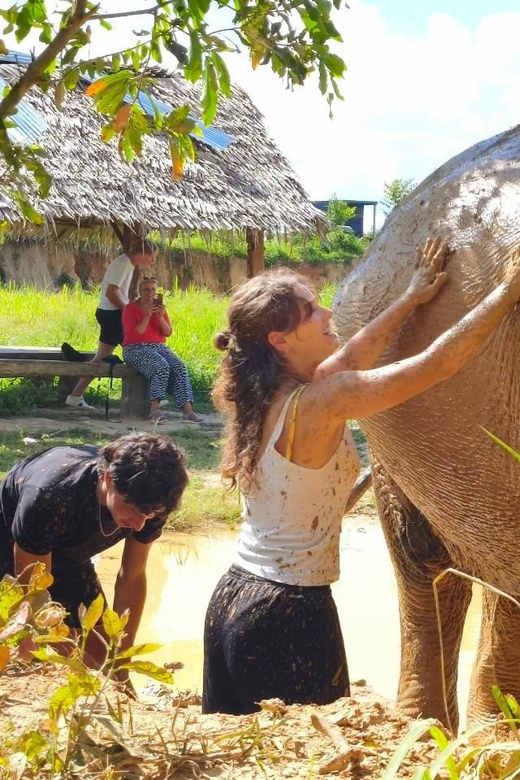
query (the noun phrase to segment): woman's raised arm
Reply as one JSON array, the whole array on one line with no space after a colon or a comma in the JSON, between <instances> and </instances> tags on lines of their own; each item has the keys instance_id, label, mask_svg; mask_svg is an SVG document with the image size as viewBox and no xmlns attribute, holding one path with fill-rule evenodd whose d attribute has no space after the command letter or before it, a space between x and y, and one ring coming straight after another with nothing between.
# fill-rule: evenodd
<instances>
[{"instance_id":1,"label":"woman's raised arm","mask_svg":"<svg viewBox=\"0 0 520 780\"><path fill-rule=\"evenodd\" d=\"M474 355L500 323L520 297L520 247L510 257L504 281L479 304L451 328L436 339L427 349L415 356L373 370L340 371L310 385L307 392L317 397L330 416L342 420L367 416L391 408L427 390L431 387L455 374Z\"/></svg>"},{"instance_id":2,"label":"woman's raised arm","mask_svg":"<svg viewBox=\"0 0 520 780\"><path fill-rule=\"evenodd\" d=\"M415 270L410 283L403 295L357 333L330 357L319 366L313 380L318 381L339 371L354 370L364 370L372 368L383 353L407 318L419 305L427 303L434 298L448 279L448 275L442 271L448 249L439 237L434 240L428 239L423 249L418 250Z\"/></svg>"}]
</instances>

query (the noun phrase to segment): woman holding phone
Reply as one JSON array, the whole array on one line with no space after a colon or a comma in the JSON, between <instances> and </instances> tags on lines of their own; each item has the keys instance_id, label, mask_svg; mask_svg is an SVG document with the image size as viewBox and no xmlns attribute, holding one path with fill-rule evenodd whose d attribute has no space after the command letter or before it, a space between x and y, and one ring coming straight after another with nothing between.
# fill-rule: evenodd
<instances>
[{"instance_id":1,"label":"woman holding phone","mask_svg":"<svg viewBox=\"0 0 520 780\"><path fill-rule=\"evenodd\" d=\"M176 405L183 413L183 419L194 422L202 422L202 418L193 411L193 391L186 366L174 352L165 345L166 338L172 334L172 329L167 312L163 305L162 296L157 296L157 286L155 278L144 278L139 285L139 298L125 307L122 320L124 334L123 351L125 361L135 367L137 371L150 380L150 418L158 423L165 423L169 419L161 412L160 405L168 393L172 395Z\"/></svg>"}]
</instances>

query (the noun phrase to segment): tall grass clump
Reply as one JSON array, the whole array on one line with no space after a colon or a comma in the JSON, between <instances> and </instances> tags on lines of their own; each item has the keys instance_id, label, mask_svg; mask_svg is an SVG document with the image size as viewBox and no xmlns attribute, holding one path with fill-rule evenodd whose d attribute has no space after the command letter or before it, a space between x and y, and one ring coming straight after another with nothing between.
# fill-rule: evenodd
<instances>
[{"instance_id":1,"label":"tall grass clump","mask_svg":"<svg viewBox=\"0 0 520 780\"><path fill-rule=\"evenodd\" d=\"M178 288L166 294L164 300L173 328L173 335L168 339L168 344L187 364L195 391L206 393L210 391L216 371L222 355L214 348L213 341L215 334L226 326L226 313L229 302L228 297L219 297L207 290L192 287L182 292Z\"/></svg>"},{"instance_id":2,"label":"tall grass clump","mask_svg":"<svg viewBox=\"0 0 520 780\"><path fill-rule=\"evenodd\" d=\"M99 330L94 314L99 298L99 291L85 292L78 286L71 288L64 287L58 292L49 292L29 286L17 287L10 285L0 289L0 344L14 346L30 346L59 347L63 341L68 341L79 349L94 349L97 343Z\"/></svg>"}]
</instances>

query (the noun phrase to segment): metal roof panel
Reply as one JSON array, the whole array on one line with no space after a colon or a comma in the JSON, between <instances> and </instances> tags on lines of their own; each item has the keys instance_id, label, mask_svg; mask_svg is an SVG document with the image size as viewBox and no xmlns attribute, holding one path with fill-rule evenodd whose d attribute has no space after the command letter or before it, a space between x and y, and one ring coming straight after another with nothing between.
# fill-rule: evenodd
<instances>
[{"instance_id":1,"label":"metal roof panel","mask_svg":"<svg viewBox=\"0 0 520 780\"><path fill-rule=\"evenodd\" d=\"M46 131L48 126L42 117L32 107L24 98L18 104L16 113L9 118L18 126L15 128L8 128L8 134L11 141L31 144L36 142L40 135ZM9 86L5 80L0 77L0 91Z\"/></svg>"}]
</instances>

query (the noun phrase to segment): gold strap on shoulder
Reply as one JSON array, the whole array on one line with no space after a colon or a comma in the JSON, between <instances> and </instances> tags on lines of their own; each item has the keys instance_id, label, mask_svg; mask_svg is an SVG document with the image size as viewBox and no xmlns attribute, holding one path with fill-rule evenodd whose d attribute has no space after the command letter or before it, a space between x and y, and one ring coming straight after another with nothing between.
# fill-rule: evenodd
<instances>
[{"instance_id":1,"label":"gold strap on shoulder","mask_svg":"<svg viewBox=\"0 0 520 780\"><path fill-rule=\"evenodd\" d=\"M296 425L296 418L297 410L301 394L305 388L305 385L301 385L296 392L294 398L291 418L289 428L289 432L285 457L288 461L292 461L292 456Z\"/></svg>"}]
</instances>

